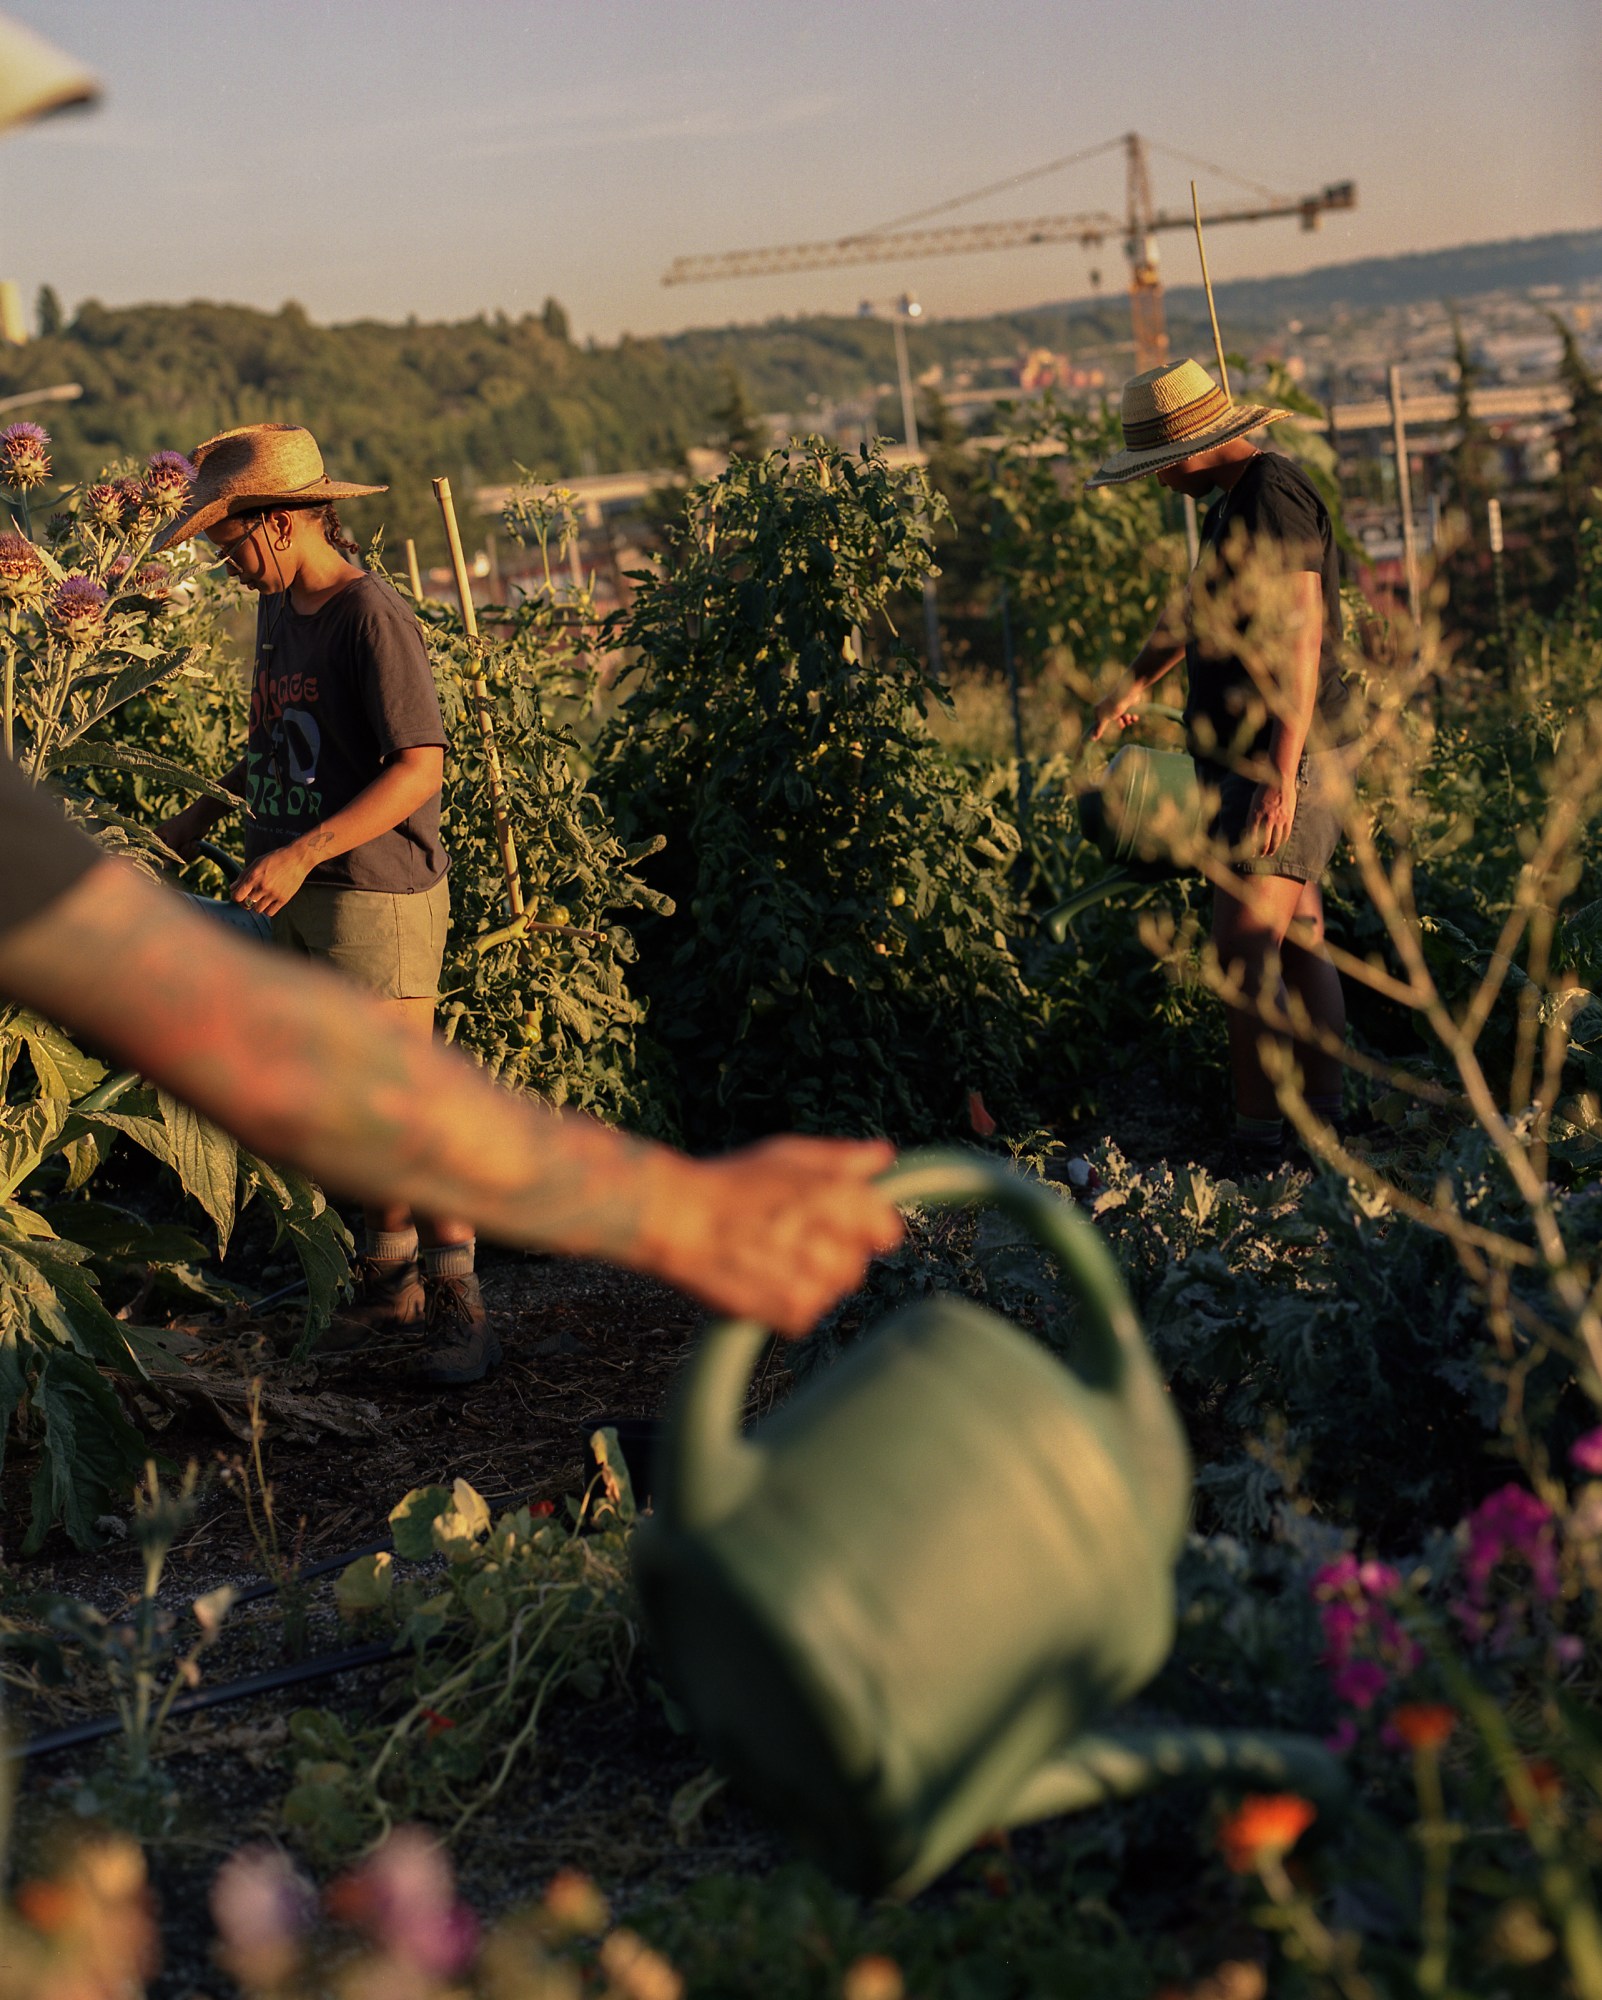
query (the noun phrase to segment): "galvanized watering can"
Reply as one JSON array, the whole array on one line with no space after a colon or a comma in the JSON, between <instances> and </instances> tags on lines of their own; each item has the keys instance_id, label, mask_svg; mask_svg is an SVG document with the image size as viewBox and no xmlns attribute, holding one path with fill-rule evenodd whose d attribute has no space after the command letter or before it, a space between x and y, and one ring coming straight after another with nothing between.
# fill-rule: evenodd
<instances>
[{"instance_id":1,"label":"galvanized watering can","mask_svg":"<svg viewBox=\"0 0 1602 2000\"><path fill-rule=\"evenodd\" d=\"M1190 1479L1188 1449L1117 1269L1093 1227L1061 1196L981 1157L953 1151L909 1156L888 1182L904 1202L992 1202L1028 1224L1079 1295L1082 1324L1074 1370L999 1316L961 1298L938 1294L894 1315L750 1434L738 1429L753 1365L768 1336L755 1322L724 1322L709 1328L689 1366L657 1458L655 1508L635 1534L636 1580L655 1653L708 1753L758 1805L849 1886L913 1893L987 1831L1128 1795L1166 1776L1206 1772L1333 1799L1342 1787L1338 1766L1303 1740L1176 1731L1084 1736L1085 1726L1150 1680L1170 1650L1174 1617L1172 1572L1187 1520Z\"/></svg>"},{"instance_id":2,"label":"galvanized watering can","mask_svg":"<svg viewBox=\"0 0 1602 2000\"><path fill-rule=\"evenodd\" d=\"M1171 878L1185 871L1184 851L1207 833L1207 806L1189 753L1129 744L1115 753L1098 783L1079 794L1079 816L1082 835L1112 865L1109 872L1048 912L1043 922L1054 941L1061 942L1072 919L1089 907L1134 884ZM1145 704L1140 712L1181 720L1181 711L1159 704Z\"/></svg>"}]
</instances>

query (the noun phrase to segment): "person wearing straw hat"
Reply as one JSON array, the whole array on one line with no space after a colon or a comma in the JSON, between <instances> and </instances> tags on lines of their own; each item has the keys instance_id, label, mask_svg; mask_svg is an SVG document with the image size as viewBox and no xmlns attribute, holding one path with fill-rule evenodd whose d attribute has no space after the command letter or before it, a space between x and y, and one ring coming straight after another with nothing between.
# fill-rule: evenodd
<instances>
[{"instance_id":1,"label":"person wearing straw hat","mask_svg":"<svg viewBox=\"0 0 1602 2000\"><path fill-rule=\"evenodd\" d=\"M1224 866L1215 876L1212 936L1221 969L1241 990L1228 1020L1235 1115L1230 1150L1237 1171L1268 1172L1283 1159L1284 1129L1278 1096L1260 1055L1263 1009L1282 1001L1279 982L1306 1011L1319 1042L1298 1044L1306 1102L1327 1125L1339 1120L1343 1071L1335 1049L1345 1038L1345 1007L1339 976L1325 951L1320 879L1340 838L1342 802L1349 783L1347 693L1340 662L1342 630L1337 553L1330 515L1311 480L1290 458L1258 448L1251 435L1291 414L1283 409L1233 401L1197 361L1186 359L1136 375L1122 391L1123 446L1086 483L1095 488L1153 475L1165 488L1198 499L1217 494L1201 525L1201 551L1183 611L1166 613L1134 661L1125 684L1096 705L1095 737L1129 726L1145 694L1183 660L1187 667L1186 729L1200 784L1216 804L1209 833Z\"/></svg>"},{"instance_id":2,"label":"person wearing straw hat","mask_svg":"<svg viewBox=\"0 0 1602 2000\"><path fill-rule=\"evenodd\" d=\"M431 1034L449 918L448 861L440 840L440 799L446 738L427 650L415 614L387 582L360 569L335 503L387 490L329 478L313 434L298 425L258 424L223 433L196 449L191 501L157 546L206 535L237 579L259 596L255 667L245 754L221 783L245 801L245 868L229 893L236 904L270 921L276 943L331 964L373 991L413 1033ZM403 1205L368 1207L356 1301L336 1318L327 1345L352 1351L380 1341L422 1342L411 1372L422 1381L444 1385L475 1382L500 1360L500 1347L474 1272L474 1228L460 1218L415 1216ZM195 801L160 829L169 846L188 856L228 807L208 798Z\"/></svg>"},{"instance_id":3,"label":"person wearing straw hat","mask_svg":"<svg viewBox=\"0 0 1602 2000\"><path fill-rule=\"evenodd\" d=\"M394 1010L312 963L254 945L197 912L192 902L99 848L0 752L0 998L37 1009L218 1122L248 1146L367 1203L462 1214L505 1244L603 1260L677 1285L718 1313L758 1320L796 1337L863 1278L869 1257L902 1239L896 1204L873 1180L893 1159L888 1143L782 1136L719 1158L697 1159L496 1085L458 1053L413 1032Z\"/></svg>"}]
</instances>

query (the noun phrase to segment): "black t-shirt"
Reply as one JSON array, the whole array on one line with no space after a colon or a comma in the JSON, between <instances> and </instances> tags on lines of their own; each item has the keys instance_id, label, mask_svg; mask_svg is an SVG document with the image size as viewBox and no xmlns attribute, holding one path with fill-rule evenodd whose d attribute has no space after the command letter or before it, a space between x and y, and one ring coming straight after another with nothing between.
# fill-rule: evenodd
<instances>
[{"instance_id":1,"label":"black t-shirt","mask_svg":"<svg viewBox=\"0 0 1602 2000\"><path fill-rule=\"evenodd\" d=\"M267 596L258 609L256 666L246 751L246 860L277 850L341 810L376 779L386 761L402 748L447 744L432 671L418 621L396 591L379 578L362 574L311 615L296 612L286 592ZM394 894L428 890L445 874L448 862L440 841L440 802L438 793L392 830L314 868L309 882Z\"/></svg>"},{"instance_id":2,"label":"black t-shirt","mask_svg":"<svg viewBox=\"0 0 1602 2000\"><path fill-rule=\"evenodd\" d=\"M1201 553L1192 581L1193 599L1205 595L1228 605L1233 593L1238 607L1250 600L1251 585L1240 583L1255 548L1272 547L1264 559L1265 571L1309 570L1321 576L1324 609L1317 703L1318 739L1326 744L1343 741L1347 691L1340 664L1342 629L1338 559L1329 512L1310 479L1290 458L1264 451L1251 461L1233 486L1208 509L1201 528ZM1263 754L1270 746L1272 720L1261 720L1265 703L1246 662L1236 654L1218 650L1219 634L1211 632L1212 647L1196 636L1194 626L1187 647L1188 689L1185 718L1193 752L1225 761ZM1248 620L1239 615L1236 628L1244 635ZM1260 719L1245 740L1253 713Z\"/></svg>"},{"instance_id":3,"label":"black t-shirt","mask_svg":"<svg viewBox=\"0 0 1602 2000\"><path fill-rule=\"evenodd\" d=\"M66 818L50 793L25 779L6 755L0 751L0 933L16 927L46 908L104 857L98 846Z\"/></svg>"}]
</instances>

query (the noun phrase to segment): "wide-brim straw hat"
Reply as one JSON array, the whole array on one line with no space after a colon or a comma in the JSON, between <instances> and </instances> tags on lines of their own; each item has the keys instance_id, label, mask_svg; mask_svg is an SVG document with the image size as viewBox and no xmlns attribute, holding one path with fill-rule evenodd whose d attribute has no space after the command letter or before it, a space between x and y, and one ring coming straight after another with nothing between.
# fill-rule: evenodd
<instances>
[{"instance_id":1,"label":"wide-brim straw hat","mask_svg":"<svg viewBox=\"0 0 1602 2000\"><path fill-rule=\"evenodd\" d=\"M303 508L385 492L388 487L336 481L327 477L319 447L309 431L299 426L271 423L230 430L202 443L191 456L196 472L188 511L163 532L154 545L159 549L201 535L222 518L278 507Z\"/></svg>"},{"instance_id":2,"label":"wide-brim straw hat","mask_svg":"<svg viewBox=\"0 0 1602 2000\"><path fill-rule=\"evenodd\" d=\"M1189 358L1138 374L1124 385L1121 411L1125 448L1112 456L1085 482L1089 488L1123 483L1204 452L1293 414L1281 408L1233 402L1200 364Z\"/></svg>"}]
</instances>

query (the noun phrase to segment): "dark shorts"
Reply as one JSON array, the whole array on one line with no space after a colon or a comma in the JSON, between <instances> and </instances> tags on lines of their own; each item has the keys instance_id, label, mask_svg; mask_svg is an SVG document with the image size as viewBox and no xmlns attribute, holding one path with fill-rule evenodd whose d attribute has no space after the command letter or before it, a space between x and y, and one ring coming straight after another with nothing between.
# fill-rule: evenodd
<instances>
[{"instance_id":1,"label":"dark shorts","mask_svg":"<svg viewBox=\"0 0 1602 2000\"><path fill-rule=\"evenodd\" d=\"M1327 868L1342 835L1342 812L1348 788L1350 765L1343 751L1336 749L1304 755L1298 771L1296 812L1290 835L1277 852L1268 857L1237 854L1258 785L1257 780L1203 758L1195 758L1198 783L1218 798L1218 806L1210 823L1210 839L1229 849L1228 866L1236 874L1285 878L1305 883L1318 882Z\"/></svg>"}]
</instances>

